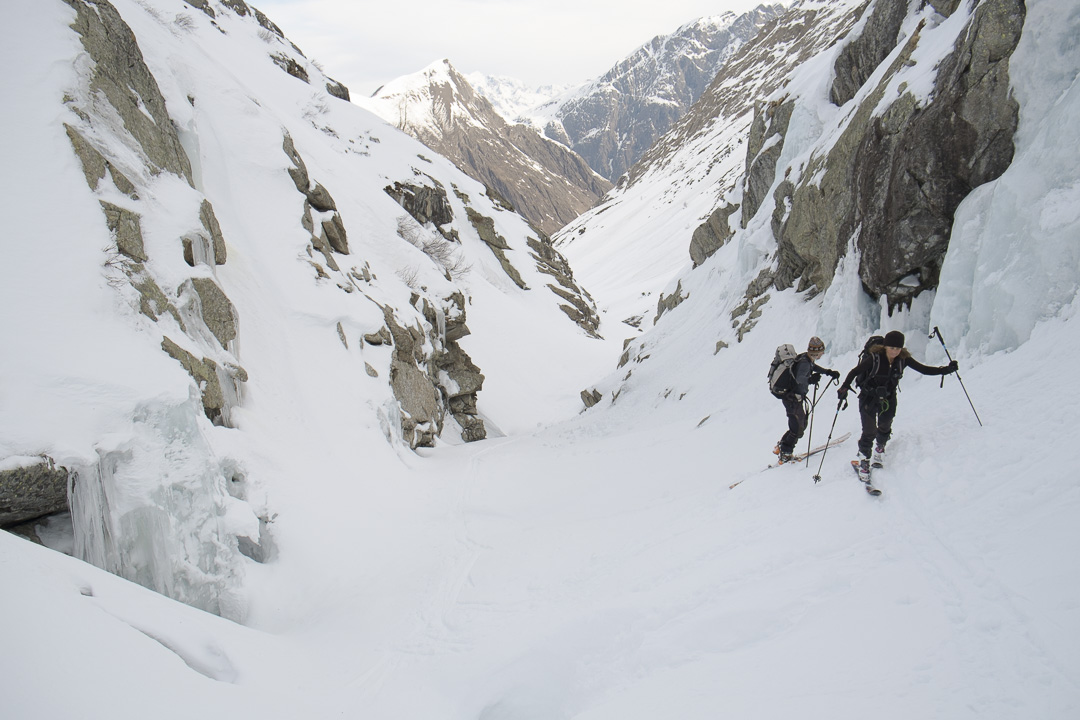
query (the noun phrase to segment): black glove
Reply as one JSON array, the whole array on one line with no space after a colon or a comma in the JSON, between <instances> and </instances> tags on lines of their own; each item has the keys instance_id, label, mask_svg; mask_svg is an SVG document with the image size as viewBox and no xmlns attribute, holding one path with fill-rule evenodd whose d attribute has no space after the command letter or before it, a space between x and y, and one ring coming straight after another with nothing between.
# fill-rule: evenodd
<instances>
[{"instance_id":1,"label":"black glove","mask_svg":"<svg viewBox=\"0 0 1080 720\"><path fill-rule=\"evenodd\" d=\"M840 372L835 370L828 370L826 373L834 380L838 381L840 378Z\"/></svg>"},{"instance_id":2,"label":"black glove","mask_svg":"<svg viewBox=\"0 0 1080 720\"><path fill-rule=\"evenodd\" d=\"M810 375L809 380L809 384L814 385L818 385L821 379L821 373L815 372Z\"/></svg>"},{"instance_id":3,"label":"black glove","mask_svg":"<svg viewBox=\"0 0 1080 720\"><path fill-rule=\"evenodd\" d=\"M952 360L946 367L945 370L946 370L945 374L950 374L958 372L958 363L956 360Z\"/></svg>"},{"instance_id":4,"label":"black glove","mask_svg":"<svg viewBox=\"0 0 1080 720\"><path fill-rule=\"evenodd\" d=\"M850 389L848 386L843 386L838 389L838 398L842 401L846 401L848 393L849 393Z\"/></svg>"}]
</instances>

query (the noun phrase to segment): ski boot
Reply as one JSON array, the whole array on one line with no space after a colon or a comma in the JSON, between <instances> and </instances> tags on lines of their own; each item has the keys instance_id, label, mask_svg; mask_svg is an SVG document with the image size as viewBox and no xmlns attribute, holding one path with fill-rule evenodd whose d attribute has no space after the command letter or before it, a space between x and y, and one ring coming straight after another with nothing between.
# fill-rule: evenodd
<instances>
[{"instance_id":1,"label":"ski boot","mask_svg":"<svg viewBox=\"0 0 1080 720\"><path fill-rule=\"evenodd\" d=\"M860 453L858 456L857 465L856 469L860 480L868 485L871 483L871 468L870 459Z\"/></svg>"},{"instance_id":2,"label":"ski boot","mask_svg":"<svg viewBox=\"0 0 1080 720\"><path fill-rule=\"evenodd\" d=\"M871 459L871 468L879 469L884 467L884 458L885 446L880 443L876 443L874 449Z\"/></svg>"}]
</instances>

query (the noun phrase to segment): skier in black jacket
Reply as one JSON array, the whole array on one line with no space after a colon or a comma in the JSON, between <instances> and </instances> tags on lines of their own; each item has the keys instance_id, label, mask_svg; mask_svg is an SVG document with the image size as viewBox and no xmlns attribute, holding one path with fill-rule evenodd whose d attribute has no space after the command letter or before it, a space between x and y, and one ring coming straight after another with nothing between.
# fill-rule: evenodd
<instances>
[{"instance_id":1,"label":"skier in black jacket","mask_svg":"<svg viewBox=\"0 0 1080 720\"><path fill-rule=\"evenodd\" d=\"M858 471L864 482L869 480L871 461L874 467L882 467L885 447L891 435L891 427L896 413L898 384L905 368L909 367L924 375L946 375L957 371L957 362L953 361L945 366L935 367L923 365L914 359L909 351L904 348L905 337L900 331L892 331L884 335L884 344L871 346L863 360L849 372L838 392L841 401L845 401L853 383L857 378L860 387L859 404L862 426L862 434L858 443Z\"/></svg>"},{"instance_id":2,"label":"skier in black jacket","mask_svg":"<svg viewBox=\"0 0 1080 720\"><path fill-rule=\"evenodd\" d=\"M790 369L790 375L787 380L789 388L781 398L787 415L789 428L773 450L778 455L780 464L791 461L795 446L804 433L808 422L807 396L810 384L817 385L822 375L827 375L838 381L840 372L819 366L815 362L823 356L825 349L823 341L817 337L813 337L809 340L807 351L798 355Z\"/></svg>"}]
</instances>

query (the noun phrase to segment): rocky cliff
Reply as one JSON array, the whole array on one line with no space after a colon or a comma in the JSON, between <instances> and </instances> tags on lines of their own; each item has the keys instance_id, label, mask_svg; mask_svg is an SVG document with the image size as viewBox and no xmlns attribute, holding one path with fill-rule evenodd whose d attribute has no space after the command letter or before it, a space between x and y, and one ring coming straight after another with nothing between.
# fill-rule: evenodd
<instances>
[{"instance_id":1,"label":"rocky cliff","mask_svg":"<svg viewBox=\"0 0 1080 720\"><path fill-rule=\"evenodd\" d=\"M747 311L769 286L823 292L831 285L840 259L853 249L859 256L859 274L866 292L892 309L908 305L922 292L936 288L956 207L973 188L1000 175L1010 163L1018 109L1009 89L1008 58L1018 42L1025 15L1022 1L983 0L968 13L949 3L925 4L910 9L896 3L868 2L826 6L813 2L799 2L734 56L695 106L627 175L626 188L684 163L688 147L709 146L714 166L728 168L720 178L720 202L690 237L689 254L697 266L768 209L771 232L777 244L774 266L747 288ZM824 90L832 107L844 108L834 129L816 145L807 147L807 121L817 133L828 111L819 110L814 97L785 90L799 66L812 60L829 74ZM720 140L722 125L750 121L740 136ZM950 51L930 61L926 59L945 41ZM737 151L745 153L741 165L731 163ZM933 42L922 41L932 28ZM738 313L744 330L749 319ZM797 145L788 144L794 131Z\"/></svg>"},{"instance_id":2,"label":"rocky cliff","mask_svg":"<svg viewBox=\"0 0 1080 720\"><path fill-rule=\"evenodd\" d=\"M544 126L544 133L572 148L598 173L613 182L638 161L648 148L685 114L733 54L783 11L782 5L763 5L740 16L729 13L697 20L666 36L657 36L582 90L575 91L570 98L555 101L554 118Z\"/></svg>"},{"instance_id":3,"label":"rocky cliff","mask_svg":"<svg viewBox=\"0 0 1080 720\"><path fill-rule=\"evenodd\" d=\"M836 58L830 98L850 105L850 116L834 144L815 151L804 165L776 185L773 229L780 245L775 286L827 289L849 244L859 255L859 276L868 295L884 300L890 309L909 305L922 292L936 289L958 205L976 187L1001 175L1011 162L1019 109L1009 86L1009 59L1019 40L1026 12L1022 0L982 0L968 13L953 16L951 3L909 15L904 34L900 34L902 18L889 3L877 3L869 9L861 32ZM932 88L918 87L903 71L919 64L923 32L932 27L944 33L950 24L956 27L952 50L937 62Z\"/></svg>"}]
</instances>

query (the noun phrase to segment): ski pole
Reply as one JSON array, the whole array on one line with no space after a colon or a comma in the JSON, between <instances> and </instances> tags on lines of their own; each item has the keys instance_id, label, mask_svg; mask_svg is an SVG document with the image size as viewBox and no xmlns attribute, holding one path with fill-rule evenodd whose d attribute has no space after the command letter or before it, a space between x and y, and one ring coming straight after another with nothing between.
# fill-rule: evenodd
<instances>
[{"instance_id":1,"label":"ski pole","mask_svg":"<svg viewBox=\"0 0 1080 720\"><path fill-rule=\"evenodd\" d=\"M932 339L936 336L939 340L951 364L953 359L947 348L945 341L938 327L935 326L932 333L928 337ZM956 375L980 426L981 428L983 425L973 404L960 375L957 369ZM941 388L944 384L944 375L941 381Z\"/></svg>"},{"instance_id":2,"label":"ski pole","mask_svg":"<svg viewBox=\"0 0 1080 720\"><path fill-rule=\"evenodd\" d=\"M809 420L808 440L806 464L807 469L809 466L809 454L812 447L812 437L814 413L815 407L816 409L818 388L817 384L814 385L814 396L811 408Z\"/></svg>"},{"instance_id":3,"label":"ski pole","mask_svg":"<svg viewBox=\"0 0 1080 720\"><path fill-rule=\"evenodd\" d=\"M822 453L821 463L819 465L818 473L812 477L816 485L821 479L820 473L823 466L825 456L829 447L835 426L840 410L847 406L847 402L846 399L841 399L838 403L837 410L827 439L826 446Z\"/></svg>"},{"instance_id":4,"label":"ski pole","mask_svg":"<svg viewBox=\"0 0 1080 720\"><path fill-rule=\"evenodd\" d=\"M825 397L825 393L828 389L834 382L839 382L834 378L830 378L829 382L826 386L822 391L822 398L820 398L814 402L812 407L811 412L816 408L816 404Z\"/></svg>"}]
</instances>

